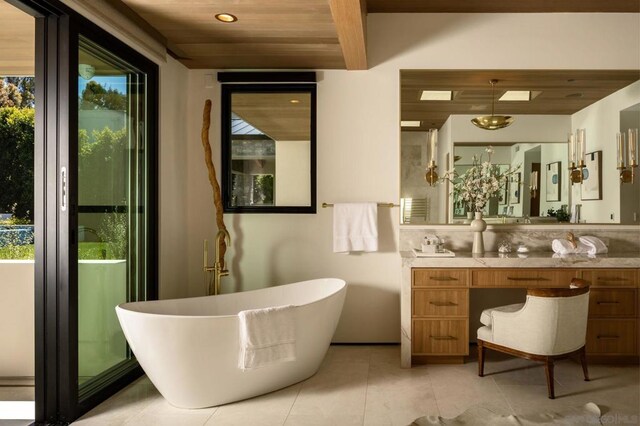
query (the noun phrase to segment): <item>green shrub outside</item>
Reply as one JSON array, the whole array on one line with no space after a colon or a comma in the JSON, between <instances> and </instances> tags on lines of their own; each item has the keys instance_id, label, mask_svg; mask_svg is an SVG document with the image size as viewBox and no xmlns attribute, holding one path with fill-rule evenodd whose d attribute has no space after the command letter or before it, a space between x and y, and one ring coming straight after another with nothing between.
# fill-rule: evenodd
<instances>
[{"instance_id":1,"label":"green shrub outside","mask_svg":"<svg viewBox=\"0 0 640 426\"><path fill-rule=\"evenodd\" d=\"M0 111L0 184L0 212L11 213L18 219L27 219L28 223L33 223L33 190L34 184L33 175L34 153L34 128L35 110L31 108L2 107Z\"/></svg>"}]
</instances>

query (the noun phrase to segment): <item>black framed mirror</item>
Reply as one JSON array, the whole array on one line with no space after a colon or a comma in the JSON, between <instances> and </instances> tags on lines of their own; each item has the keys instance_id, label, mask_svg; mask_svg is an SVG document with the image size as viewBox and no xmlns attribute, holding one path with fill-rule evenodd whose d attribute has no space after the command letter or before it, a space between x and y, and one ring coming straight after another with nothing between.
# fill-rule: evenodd
<instances>
[{"instance_id":1,"label":"black framed mirror","mask_svg":"<svg viewBox=\"0 0 640 426\"><path fill-rule=\"evenodd\" d=\"M226 83L222 85L222 140L222 187L224 211L235 213L316 213L316 84L308 83Z\"/></svg>"}]
</instances>

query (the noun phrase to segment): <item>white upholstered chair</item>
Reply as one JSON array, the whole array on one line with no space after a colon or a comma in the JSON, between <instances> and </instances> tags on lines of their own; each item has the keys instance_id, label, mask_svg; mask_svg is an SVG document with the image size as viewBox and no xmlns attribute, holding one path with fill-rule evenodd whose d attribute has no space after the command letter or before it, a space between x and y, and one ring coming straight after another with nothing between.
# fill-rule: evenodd
<instances>
[{"instance_id":1,"label":"white upholstered chair","mask_svg":"<svg viewBox=\"0 0 640 426\"><path fill-rule=\"evenodd\" d=\"M589 288L583 280L575 279L571 284L577 284L580 288L528 289L526 303L485 310L480 318L483 326L477 331L479 376L484 376L484 353L487 348L531 360L544 362L546 373L549 399L555 398L553 372L554 360L568 357L573 354L579 354L581 360L585 381L589 381L585 350L585 345L588 311Z\"/></svg>"}]
</instances>

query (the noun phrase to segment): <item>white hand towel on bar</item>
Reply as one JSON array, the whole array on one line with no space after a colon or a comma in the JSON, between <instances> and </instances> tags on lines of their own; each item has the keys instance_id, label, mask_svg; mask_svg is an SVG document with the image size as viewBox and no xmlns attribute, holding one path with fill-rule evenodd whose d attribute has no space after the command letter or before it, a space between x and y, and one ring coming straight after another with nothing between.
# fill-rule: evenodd
<instances>
[{"instance_id":1,"label":"white hand towel on bar","mask_svg":"<svg viewBox=\"0 0 640 426\"><path fill-rule=\"evenodd\" d=\"M251 310L245 310L238 313L239 321L240 345L239 368L243 370L258 368L270 364L296 360L295 342L295 306L291 305L282 306Z\"/></svg>"},{"instance_id":2,"label":"white hand towel on bar","mask_svg":"<svg viewBox=\"0 0 640 426\"><path fill-rule=\"evenodd\" d=\"M333 250L335 253L356 251L373 252L378 250L377 209L377 203L338 203L334 204L333 221Z\"/></svg>"},{"instance_id":3,"label":"white hand towel on bar","mask_svg":"<svg viewBox=\"0 0 640 426\"><path fill-rule=\"evenodd\" d=\"M604 254L608 252L608 249L605 243L600 239L594 236L579 236L579 242L588 247L588 254L592 255L599 254Z\"/></svg>"}]
</instances>

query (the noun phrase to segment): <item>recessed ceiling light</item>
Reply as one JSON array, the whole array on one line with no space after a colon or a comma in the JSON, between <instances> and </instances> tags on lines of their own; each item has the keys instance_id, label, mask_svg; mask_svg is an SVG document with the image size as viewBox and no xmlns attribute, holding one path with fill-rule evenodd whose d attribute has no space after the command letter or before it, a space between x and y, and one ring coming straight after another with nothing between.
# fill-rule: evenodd
<instances>
[{"instance_id":1,"label":"recessed ceiling light","mask_svg":"<svg viewBox=\"0 0 640 426\"><path fill-rule=\"evenodd\" d=\"M228 13L220 13L215 15L215 18L220 21L226 23L230 23L235 22L239 19L236 16Z\"/></svg>"},{"instance_id":2,"label":"recessed ceiling light","mask_svg":"<svg viewBox=\"0 0 640 426\"><path fill-rule=\"evenodd\" d=\"M421 121L401 121L401 127L420 127L421 123Z\"/></svg>"},{"instance_id":3,"label":"recessed ceiling light","mask_svg":"<svg viewBox=\"0 0 640 426\"><path fill-rule=\"evenodd\" d=\"M451 101L452 97L452 91L434 90L423 90L421 95L420 100L437 101Z\"/></svg>"},{"instance_id":4,"label":"recessed ceiling light","mask_svg":"<svg viewBox=\"0 0 640 426\"><path fill-rule=\"evenodd\" d=\"M300 102L300 100L296 99L291 99L289 102L292 104L299 104Z\"/></svg>"},{"instance_id":5,"label":"recessed ceiling light","mask_svg":"<svg viewBox=\"0 0 640 426\"><path fill-rule=\"evenodd\" d=\"M531 91L515 91L509 90L504 93L499 99L499 101L529 101L531 98Z\"/></svg>"}]
</instances>

